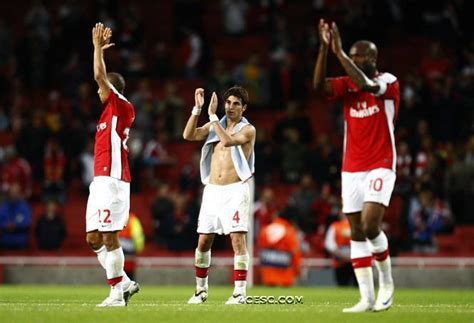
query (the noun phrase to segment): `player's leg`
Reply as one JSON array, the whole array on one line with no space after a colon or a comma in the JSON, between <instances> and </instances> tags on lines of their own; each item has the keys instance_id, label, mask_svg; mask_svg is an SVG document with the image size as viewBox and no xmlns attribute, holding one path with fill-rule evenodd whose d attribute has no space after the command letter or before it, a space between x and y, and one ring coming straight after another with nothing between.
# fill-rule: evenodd
<instances>
[{"instance_id":1,"label":"player's leg","mask_svg":"<svg viewBox=\"0 0 474 323\"><path fill-rule=\"evenodd\" d=\"M367 202L364 206L363 218L365 229L367 233L367 240L375 260L375 264L378 272L379 289L376 302L374 308L375 311L387 310L392 305L394 290L394 285L391 270L391 261L389 253L388 239L385 234L381 229L381 224L385 210L385 206L375 203Z\"/></svg>"},{"instance_id":2,"label":"player's leg","mask_svg":"<svg viewBox=\"0 0 474 323\"><path fill-rule=\"evenodd\" d=\"M375 311L387 310L392 304L394 292L394 285L391 270L391 262L389 252L388 240L385 234L381 229L381 225L386 208L389 204L395 183L396 177L395 173L389 169L375 169L369 173L367 180L367 189L364 200L364 206L362 216L362 220L368 243L375 260L375 264L378 272L379 279L379 289L376 302L374 308Z\"/></svg>"},{"instance_id":3,"label":"player's leg","mask_svg":"<svg viewBox=\"0 0 474 323\"><path fill-rule=\"evenodd\" d=\"M98 305L99 307L112 306L126 306L123 296L123 277L124 255L120 244L117 230L112 232L102 232L103 240L107 253L105 261L105 265L107 280L111 288L110 295L102 303Z\"/></svg>"},{"instance_id":4,"label":"player's leg","mask_svg":"<svg viewBox=\"0 0 474 323\"><path fill-rule=\"evenodd\" d=\"M103 242L103 237L102 233L96 230L97 231L88 232L86 236L86 240L88 244L91 248L96 254L99 262L103 269L106 270L107 251L106 247Z\"/></svg>"},{"instance_id":5,"label":"player's leg","mask_svg":"<svg viewBox=\"0 0 474 323\"><path fill-rule=\"evenodd\" d=\"M106 251L104 244L103 246L102 234L97 230L93 230L95 231L87 232L86 235L86 241L89 246L97 255L98 260L102 267L105 269L105 265Z\"/></svg>"},{"instance_id":6,"label":"player's leg","mask_svg":"<svg viewBox=\"0 0 474 323\"><path fill-rule=\"evenodd\" d=\"M211 262L211 250L212 244L214 240L215 234L199 234L198 245L195 251L195 264L196 286L195 292L193 296L188 300L188 304L199 304L203 303L207 300L208 294L208 277L209 269Z\"/></svg>"},{"instance_id":7,"label":"player's leg","mask_svg":"<svg viewBox=\"0 0 474 323\"><path fill-rule=\"evenodd\" d=\"M195 262L196 284L195 292L188 301L188 304L200 304L206 301L208 296L208 274L211 261L211 249L215 234L222 234L222 230L218 223L217 215L220 205L220 200L221 196L220 191L220 187L216 185L206 185L203 192L203 196L199 215L197 231L199 234L198 245L195 251Z\"/></svg>"},{"instance_id":8,"label":"player's leg","mask_svg":"<svg viewBox=\"0 0 474 323\"><path fill-rule=\"evenodd\" d=\"M364 194L364 182L367 172L360 172L354 173L342 172L342 189L343 211L348 218L351 229L351 261L359 288L361 298L358 304L350 308L345 308L343 312L362 312L372 310L375 298L372 267L372 255L368 245L361 221L361 212L363 208Z\"/></svg>"},{"instance_id":9,"label":"player's leg","mask_svg":"<svg viewBox=\"0 0 474 323\"><path fill-rule=\"evenodd\" d=\"M361 220L361 212L346 214L349 220L351 228L351 257L352 265L357 281L361 299L354 307L346 308L342 311L349 313L371 311L375 301L375 296L372 266L372 255L365 237Z\"/></svg>"},{"instance_id":10,"label":"player's leg","mask_svg":"<svg viewBox=\"0 0 474 323\"><path fill-rule=\"evenodd\" d=\"M247 280L246 282L249 263L249 256L247 251L246 242L246 232L234 232L230 234L231 240L234 253L234 271L233 275L234 283L234 290L232 295L226 303L227 304L245 304L246 290Z\"/></svg>"},{"instance_id":11,"label":"player's leg","mask_svg":"<svg viewBox=\"0 0 474 323\"><path fill-rule=\"evenodd\" d=\"M102 237L102 233L97 231L88 233L87 237L87 241L90 246L97 255L99 262L105 271L107 269L106 264L107 256L108 252L105 245L103 244ZM129 300L134 294L139 292L140 288L139 284L129 278L125 271L122 274L122 285L124 293L124 299L127 304Z\"/></svg>"},{"instance_id":12,"label":"player's leg","mask_svg":"<svg viewBox=\"0 0 474 323\"><path fill-rule=\"evenodd\" d=\"M99 199L96 193L97 189L98 182L94 181L89 185L90 192L87 204L86 213L86 241L89 246L96 254L99 262L105 271L105 262L107 251L103 243L102 234L98 231L100 223L99 218L100 211L99 210L100 206L98 205Z\"/></svg>"}]
</instances>

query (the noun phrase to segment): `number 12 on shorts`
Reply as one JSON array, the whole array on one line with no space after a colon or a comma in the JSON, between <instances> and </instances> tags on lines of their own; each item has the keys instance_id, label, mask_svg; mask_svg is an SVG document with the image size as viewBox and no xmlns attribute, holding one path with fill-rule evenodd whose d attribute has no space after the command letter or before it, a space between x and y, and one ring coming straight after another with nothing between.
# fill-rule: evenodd
<instances>
[{"instance_id":1,"label":"number 12 on shorts","mask_svg":"<svg viewBox=\"0 0 474 323\"><path fill-rule=\"evenodd\" d=\"M234 221L238 224L240 220L239 213L240 212L236 211L232 219Z\"/></svg>"},{"instance_id":2,"label":"number 12 on shorts","mask_svg":"<svg viewBox=\"0 0 474 323\"><path fill-rule=\"evenodd\" d=\"M104 223L108 224L112 222L111 221L110 217L111 213L109 209L105 209L101 211L102 210L98 209L99 219L99 223Z\"/></svg>"}]
</instances>

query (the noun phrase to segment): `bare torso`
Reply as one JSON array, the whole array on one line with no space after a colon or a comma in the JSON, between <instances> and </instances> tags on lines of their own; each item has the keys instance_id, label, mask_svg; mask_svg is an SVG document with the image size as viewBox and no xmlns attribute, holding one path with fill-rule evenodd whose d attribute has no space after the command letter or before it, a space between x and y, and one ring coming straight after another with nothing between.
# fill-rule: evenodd
<instances>
[{"instance_id":1,"label":"bare torso","mask_svg":"<svg viewBox=\"0 0 474 323\"><path fill-rule=\"evenodd\" d=\"M225 147L221 142L217 142L213 147L211 162L210 184L225 185L241 181L239 177L234 166L231 156L231 147ZM250 142L246 144L241 146L245 156L247 160L248 159L252 150L253 142ZM232 133L232 128L226 130L226 132L230 134Z\"/></svg>"}]
</instances>

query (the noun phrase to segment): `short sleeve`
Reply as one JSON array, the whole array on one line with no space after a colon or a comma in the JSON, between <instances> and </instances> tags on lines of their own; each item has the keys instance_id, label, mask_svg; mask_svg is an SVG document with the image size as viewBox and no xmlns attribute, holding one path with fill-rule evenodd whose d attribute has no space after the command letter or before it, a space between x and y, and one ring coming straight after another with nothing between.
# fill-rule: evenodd
<instances>
[{"instance_id":1,"label":"short sleeve","mask_svg":"<svg viewBox=\"0 0 474 323\"><path fill-rule=\"evenodd\" d=\"M398 101L399 95L399 83L396 77L393 75L389 73L384 73L380 75L374 80L376 81L380 88L378 92L374 94L377 98L382 96L385 98L397 99Z\"/></svg>"}]
</instances>

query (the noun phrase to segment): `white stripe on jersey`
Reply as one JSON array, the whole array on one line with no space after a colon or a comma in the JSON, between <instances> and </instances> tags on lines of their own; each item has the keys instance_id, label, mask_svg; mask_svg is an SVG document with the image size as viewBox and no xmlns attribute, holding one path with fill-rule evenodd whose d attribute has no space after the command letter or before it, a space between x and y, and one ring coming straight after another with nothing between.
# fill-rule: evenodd
<instances>
[{"instance_id":1,"label":"white stripe on jersey","mask_svg":"<svg viewBox=\"0 0 474 323\"><path fill-rule=\"evenodd\" d=\"M130 103L124 96L115 89L113 85L112 84L111 89L120 99L121 99L129 103Z\"/></svg>"},{"instance_id":2,"label":"white stripe on jersey","mask_svg":"<svg viewBox=\"0 0 474 323\"><path fill-rule=\"evenodd\" d=\"M395 173L396 169L396 162L397 158L396 154L396 150L394 134L394 123L395 107L394 100L384 100L385 112L385 113L387 120L390 137L392 148L393 158L392 165L392 169Z\"/></svg>"},{"instance_id":3,"label":"white stripe on jersey","mask_svg":"<svg viewBox=\"0 0 474 323\"><path fill-rule=\"evenodd\" d=\"M122 169L121 150L122 144L121 139L117 132L118 117L113 114L112 118L111 139L110 137L111 145L111 165L110 176L116 178L121 179L122 175Z\"/></svg>"},{"instance_id":4,"label":"white stripe on jersey","mask_svg":"<svg viewBox=\"0 0 474 323\"><path fill-rule=\"evenodd\" d=\"M348 121L344 120L344 130L343 147L343 156L345 156L347 140L347 122Z\"/></svg>"}]
</instances>

